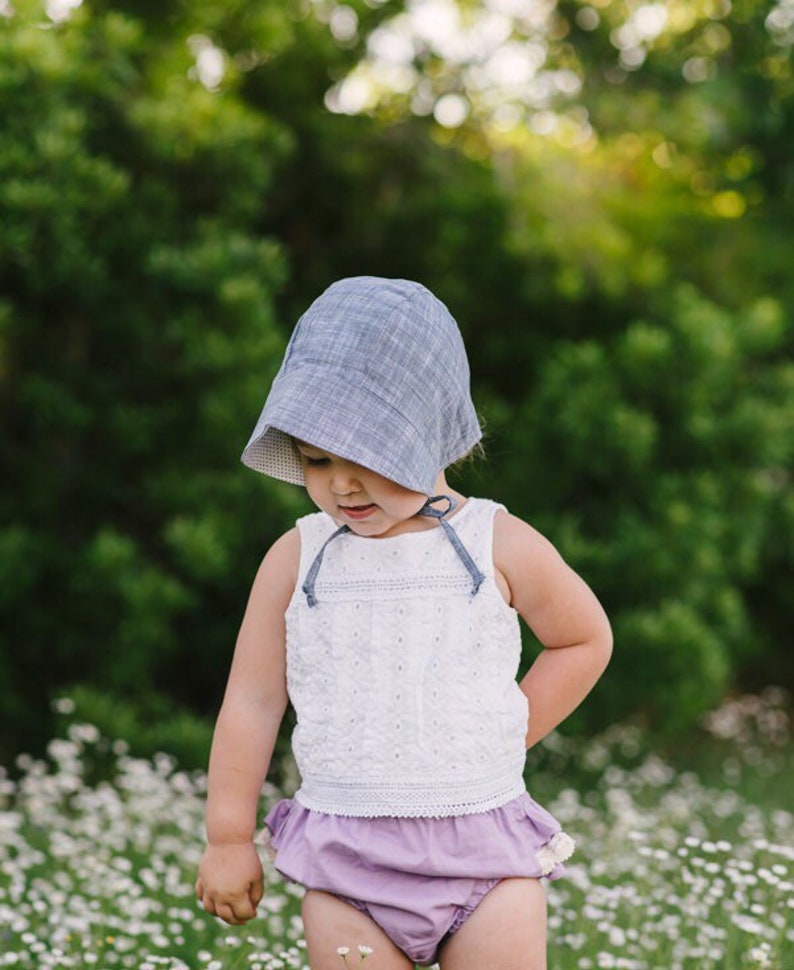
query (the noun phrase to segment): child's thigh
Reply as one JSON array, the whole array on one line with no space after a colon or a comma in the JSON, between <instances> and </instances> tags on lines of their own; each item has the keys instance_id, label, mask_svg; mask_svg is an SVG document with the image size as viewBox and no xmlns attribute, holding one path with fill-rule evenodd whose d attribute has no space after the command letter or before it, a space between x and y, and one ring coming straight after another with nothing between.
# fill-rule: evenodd
<instances>
[{"instance_id":1,"label":"child's thigh","mask_svg":"<svg viewBox=\"0 0 794 970\"><path fill-rule=\"evenodd\" d=\"M361 944L372 948L373 952L366 960L367 970L413 970L414 966L378 925L367 915L348 903L331 894L310 889L304 896L302 907L304 930L311 970L344 970L345 965L337 951L340 946L350 947L346 965L352 969L359 966L359 955L357 947Z\"/></svg>"},{"instance_id":2,"label":"child's thigh","mask_svg":"<svg viewBox=\"0 0 794 970\"><path fill-rule=\"evenodd\" d=\"M509 878L498 883L482 900L459 930L452 935L442 947L440 955L441 970L522 970L546 970L546 898L544 888L537 879L521 878Z\"/></svg>"}]
</instances>

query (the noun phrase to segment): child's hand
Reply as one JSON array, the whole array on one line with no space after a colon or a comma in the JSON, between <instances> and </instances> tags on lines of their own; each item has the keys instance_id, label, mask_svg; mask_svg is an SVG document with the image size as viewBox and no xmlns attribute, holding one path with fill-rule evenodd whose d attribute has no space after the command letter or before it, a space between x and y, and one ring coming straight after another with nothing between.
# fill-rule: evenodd
<instances>
[{"instance_id":1,"label":"child's hand","mask_svg":"<svg viewBox=\"0 0 794 970\"><path fill-rule=\"evenodd\" d=\"M203 855L196 884L196 895L206 911L233 925L241 925L255 916L257 906L263 895L263 872L261 863L253 842L208 844Z\"/></svg>"}]
</instances>

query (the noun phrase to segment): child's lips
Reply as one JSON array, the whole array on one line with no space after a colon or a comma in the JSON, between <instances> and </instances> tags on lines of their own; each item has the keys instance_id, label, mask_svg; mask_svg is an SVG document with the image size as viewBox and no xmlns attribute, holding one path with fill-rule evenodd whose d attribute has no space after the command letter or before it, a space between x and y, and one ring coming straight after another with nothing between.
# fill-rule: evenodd
<instances>
[{"instance_id":1,"label":"child's lips","mask_svg":"<svg viewBox=\"0 0 794 970\"><path fill-rule=\"evenodd\" d=\"M365 518L371 514L376 510L376 505L373 503L365 505L349 506L339 506L340 510L342 511L343 515L351 519L357 520Z\"/></svg>"}]
</instances>

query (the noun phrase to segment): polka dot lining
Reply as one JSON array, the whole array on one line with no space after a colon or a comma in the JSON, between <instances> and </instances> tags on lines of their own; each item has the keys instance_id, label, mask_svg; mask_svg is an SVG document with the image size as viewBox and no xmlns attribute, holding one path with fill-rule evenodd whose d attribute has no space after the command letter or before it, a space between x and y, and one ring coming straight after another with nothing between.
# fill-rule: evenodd
<instances>
[{"instance_id":1,"label":"polka dot lining","mask_svg":"<svg viewBox=\"0 0 794 970\"><path fill-rule=\"evenodd\" d=\"M262 473L293 484L304 485L304 478L302 468L290 436L277 429L270 427L247 446L241 460L249 467Z\"/></svg>"}]
</instances>

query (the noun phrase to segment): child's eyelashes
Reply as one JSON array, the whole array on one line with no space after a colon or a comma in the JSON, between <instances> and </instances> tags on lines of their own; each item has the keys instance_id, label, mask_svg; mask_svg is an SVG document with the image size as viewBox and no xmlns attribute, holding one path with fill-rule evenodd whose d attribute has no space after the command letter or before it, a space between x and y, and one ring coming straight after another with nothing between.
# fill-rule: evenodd
<instances>
[{"instance_id":1,"label":"child's eyelashes","mask_svg":"<svg viewBox=\"0 0 794 970\"><path fill-rule=\"evenodd\" d=\"M302 460L307 466L318 467L324 466L329 463L329 459L326 457L310 457L302 454Z\"/></svg>"}]
</instances>

